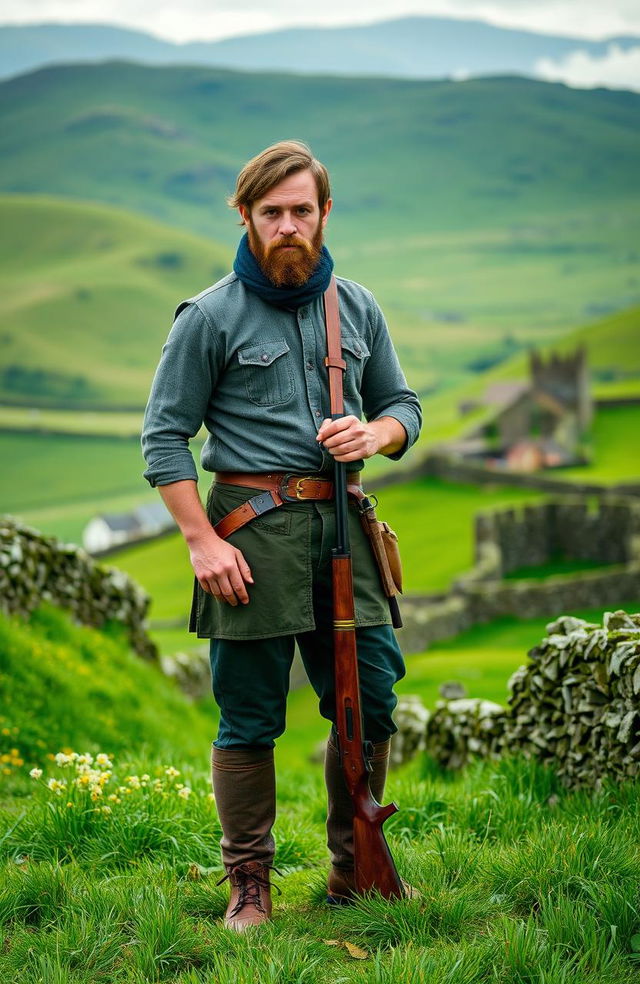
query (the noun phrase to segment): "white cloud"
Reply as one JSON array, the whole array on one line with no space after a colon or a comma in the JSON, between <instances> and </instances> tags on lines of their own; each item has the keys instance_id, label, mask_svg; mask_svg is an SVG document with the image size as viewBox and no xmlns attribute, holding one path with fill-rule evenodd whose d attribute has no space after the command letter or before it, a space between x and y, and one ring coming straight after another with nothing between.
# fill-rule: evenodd
<instances>
[{"instance_id":1,"label":"white cloud","mask_svg":"<svg viewBox=\"0 0 640 984\"><path fill-rule=\"evenodd\" d=\"M591 87L599 85L640 91L640 46L624 50L615 44L608 46L606 56L594 57L582 50L577 50L571 53L562 60L557 62L547 58L540 59L535 66L535 74L549 81L563 81L572 86L579 87Z\"/></svg>"}]
</instances>

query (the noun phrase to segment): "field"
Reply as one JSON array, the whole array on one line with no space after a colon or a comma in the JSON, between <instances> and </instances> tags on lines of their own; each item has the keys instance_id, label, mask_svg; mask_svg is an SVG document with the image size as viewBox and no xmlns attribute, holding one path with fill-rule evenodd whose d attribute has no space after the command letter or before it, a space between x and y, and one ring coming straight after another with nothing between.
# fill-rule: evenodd
<instances>
[{"instance_id":1,"label":"field","mask_svg":"<svg viewBox=\"0 0 640 984\"><path fill-rule=\"evenodd\" d=\"M188 233L166 228L151 220L101 205L69 203L46 199L4 198L0 208L4 233L0 237L3 333L3 353L0 377L0 396L6 401L31 406L139 410L144 407L153 372L178 302L193 293L196 285L206 286L228 271L229 251Z\"/></svg>"},{"instance_id":2,"label":"field","mask_svg":"<svg viewBox=\"0 0 640 984\"><path fill-rule=\"evenodd\" d=\"M384 826L399 869L419 895L390 905L373 896L336 912L324 904L324 797L320 767L306 764L303 755L315 737L298 707L278 754L277 885L274 922L256 935L232 936L220 926L227 890L220 886L219 827L207 772L207 744L212 732L205 708L191 706L154 669L128 653L117 630L107 635L72 626L65 617L46 608L26 626L0 618L3 660L0 688L12 686L16 706L4 703L0 747L6 747L0 779L1 888L0 893L0 978L8 984L73 984L167 982L171 984L245 984L257 980L268 982L455 984L628 984L638 968L640 920L640 800L636 784L568 794L546 767L515 758L495 763L474 763L458 775L444 774L422 757L390 776L385 802L396 798L402 810ZM468 638L457 651L450 644L414 663L415 684L431 689L443 670L454 674L465 645L488 654L524 643L523 627L503 625ZM62 746L68 753L107 753L93 765L105 777L98 797L73 783L78 765L53 762ZM29 681L38 679L48 686L37 708L28 708ZM478 678L473 687L497 697L498 685Z\"/></svg>"}]
</instances>

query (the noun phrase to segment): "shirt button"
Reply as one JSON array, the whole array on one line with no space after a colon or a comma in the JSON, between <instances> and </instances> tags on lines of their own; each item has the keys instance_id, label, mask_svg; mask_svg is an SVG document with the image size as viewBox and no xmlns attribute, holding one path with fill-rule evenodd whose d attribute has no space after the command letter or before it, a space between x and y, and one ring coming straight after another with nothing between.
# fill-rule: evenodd
<instances>
[{"instance_id":1,"label":"shirt button","mask_svg":"<svg viewBox=\"0 0 640 984\"><path fill-rule=\"evenodd\" d=\"M261 358L263 362L268 362L269 358L268 354L264 353L265 354L262 354Z\"/></svg>"},{"instance_id":2,"label":"shirt button","mask_svg":"<svg viewBox=\"0 0 640 984\"><path fill-rule=\"evenodd\" d=\"M301 318L305 318L307 314L307 309L305 308L301 308L299 312L299 314Z\"/></svg>"},{"instance_id":3,"label":"shirt button","mask_svg":"<svg viewBox=\"0 0 640 984\"><path fill-rule=\"evenodd\" d=\"M311 371L314 369L314 365L312 361L308 360L310 361L307 361L306 366L307 370Z\"/></svg>"},{"instance_id":4,"label":"shirt button","mask_svg":"<svg viewBox=\"0 0 640 984\"><path fill-rule=\"evenodd\" d=\"M317 410L315 412L315 416L318 417L318 418L322 416L321 411Z\"/></svg>"}]
</instances>

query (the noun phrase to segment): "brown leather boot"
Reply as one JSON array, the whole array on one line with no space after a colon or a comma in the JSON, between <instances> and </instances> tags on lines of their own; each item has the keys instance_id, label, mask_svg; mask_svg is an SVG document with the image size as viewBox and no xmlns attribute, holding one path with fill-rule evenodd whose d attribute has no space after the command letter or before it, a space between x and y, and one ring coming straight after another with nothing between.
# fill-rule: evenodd
<instances>
[{"instance_id":1,"label":"brown leather boot","mask_svg":"<svg viewBox=\"0 0 640 984\"><path fill-rule=\"evenodd\" d=\"M347 904L352 901L355 893L353 830L353 804L347 789L339 759L338 749L331 734L327 743L325 759L325 780L328 794L327 839L332 865L328 879L328 901L332 904ZM372 770L369 776L369 783L372 794L377 801L381 803L388 769L390 740L373 745L373 753L371 759Z\"/></svg>"},{"instance_id":2,"label":"brown leather boot","mask_svg":"<svg viewBox=\"0 0 640 984\"><path fill-rule=\"evenodd\" d=\"M269 875L270 867L255 861L244 863L230 868L227 875L216 884L220 884L228 877L231 887L230 901L225 914L225 927L241 932L270 920L272 908Z\"/></svg>"},{"instance_id":3,"label":"brown leather boot","mask_svg":"<svg viewBox=\"0 0 640 984\"><path fill-rule=\"evenodd\" d=\"M275 779L273 749L222 749L212 746L212 784L223 835L221 839L222 859L227 873L221 881L229 879L231 886L231 899L225 917L225 925L238 931L267 921L271 914L269 870L272 866L275 844L271 831L275 818Z\"/></svg>"}]
</instances>

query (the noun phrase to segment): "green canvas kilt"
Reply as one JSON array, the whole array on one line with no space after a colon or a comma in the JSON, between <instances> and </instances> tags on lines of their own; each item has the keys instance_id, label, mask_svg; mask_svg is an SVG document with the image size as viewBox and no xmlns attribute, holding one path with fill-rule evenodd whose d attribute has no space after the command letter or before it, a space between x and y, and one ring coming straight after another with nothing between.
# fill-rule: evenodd
<instances>
[{"instance_id":1,"label":"green canvas kilt","mask_svg":"<svg viewBox=\"0 0 640 984\"><path fill-rule=\"evenodd\" d=\"M316 628L313 597L322 591L331 599L331 552L335 538L334 504L330 500L288 503L252 521L229 536L228 541L241 550L251 569L254 584L246 585L250 600L248 605L231 606L206 593L195 579L190 628L201 638L240 640L263 639L312 631ZM349 530L351 542L356 620L357 627L391 624L388 606L368 540L361 526L355 506L349 505ZM233 509L257 493L257 489L213 483L208 495L206 509L210 522L214 525Z\"/></svg>"}]
</instances>

